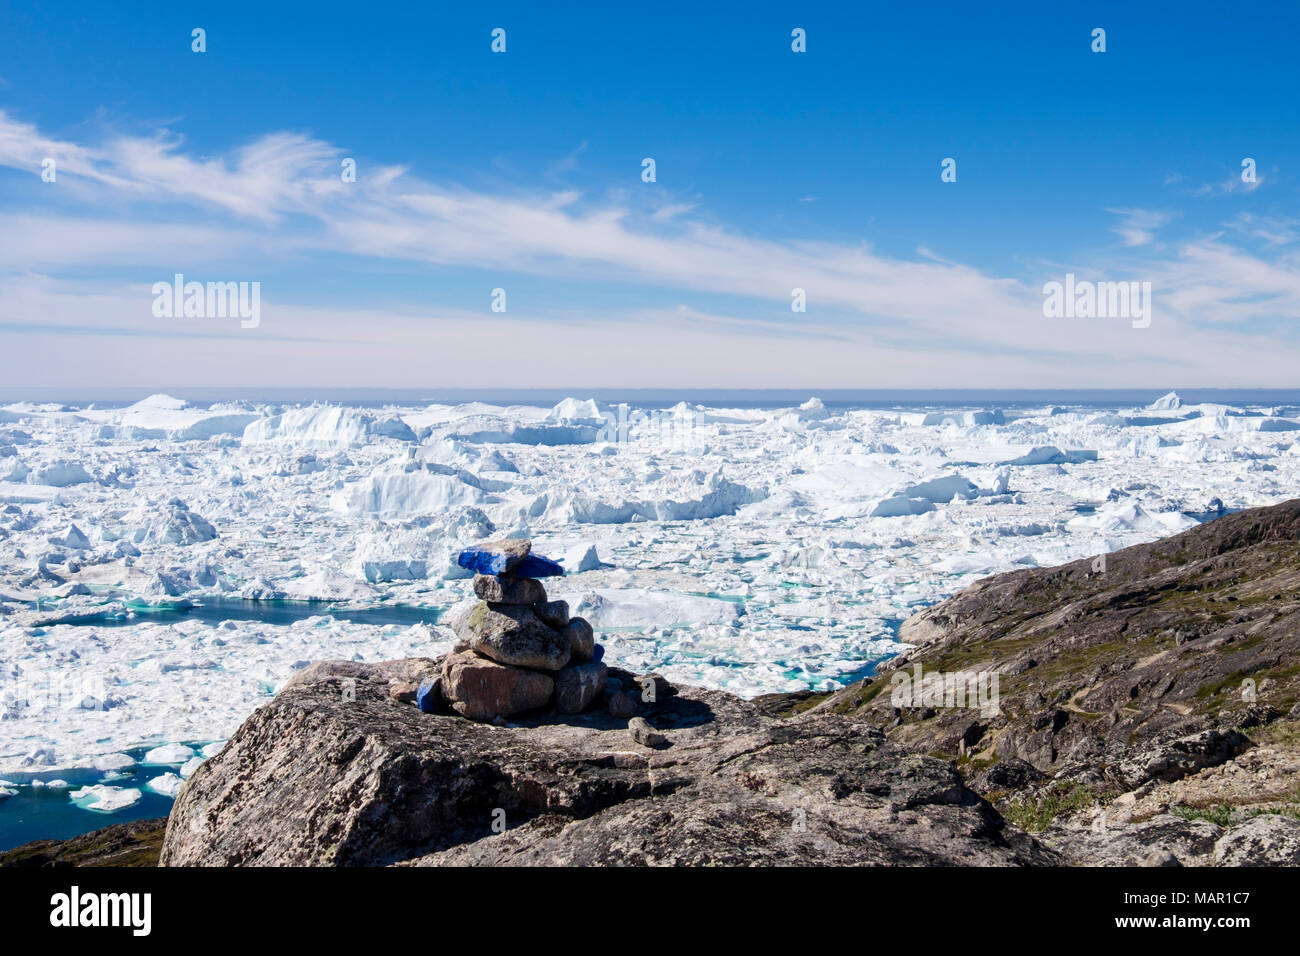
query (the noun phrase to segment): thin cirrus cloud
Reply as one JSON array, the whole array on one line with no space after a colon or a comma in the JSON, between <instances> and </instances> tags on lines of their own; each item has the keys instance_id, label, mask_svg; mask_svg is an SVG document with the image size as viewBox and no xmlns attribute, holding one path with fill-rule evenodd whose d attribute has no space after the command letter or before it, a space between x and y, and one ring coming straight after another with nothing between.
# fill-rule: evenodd
<instances>
[{"instance_id":1,"label":"thin cirrus cloud","mask_svg":"<svg viewBox=\"0 0 1300 956\"><path fill-rule=\"evenodd\" d=\"M78 297L97 292L113 300L115 321L143 336L152 328L125 273L164 261L220 263L239 277L263 280L267 338L257 349L236 338L243 376L271 372L300 375L304 384L355 359L358 315L391 374L408 374L393 355L401 337L473 359L487 337L462 333L465 326L528 338L536 355L553 355L516 371L541 388L591 370L595 352L610 380L653 387L690 374L724 385L772 386L800 381L855 386L1062 384L1054 363L1066 363L1080 384L1126 385L1178 371L1198 384L1240 385L1296 359L1294 341L1278 339L1278 321L1300 318L1300 268L1289 233L1266 223L1272 257L1264 259L1217 236L1156 242L1175 214L1134 208L1111 209L1126 255L1068 267L1106 277L1153 281L1157 323L1139 332L1123 325L1065 325L1043 319L1041 283L1065 270L1036 265L1034 275L996 276L920 249L915 260L883 256L864 245L744 235L696 217L697 200L640 206L623 196L599 201L574 190L490 192L424 183L400 165L363 165L355 184L340 181L341 149L301 133L273 132L220 156L194 156L176 135L112 136L94 146L58 140L0 111L0 164L37 175L46 156L58 163L59 203L26 203L17 195L0 208L0 334L32 335L46 316L77 326ZM315 307L289 302L270 289L279 261L336 255L542 278L572 290L591 280L628 286L629 305L612 313L590 307L504 316L422 301L380 312L362 274L352 303ZM690 302L701 295L731 300L729 316ZM787 312L794 288L807 290L809 313ZM160 332L155 358L171 347L175 328ZM57 276L70 291L30 282L39 275ZM646 335L647 314L665 336L661 343ZM646 291L679 307L646 306ZM689 350L713 362L682 361ZM119 280L86 277L121 270ZM1235 235L1259 224L1240 219ZM285 354L297 335L303 351ZM367 374L355 361L350 375Z\"/></svg>"},{"instance_id":2,"label":"thin cirrus cloud","mask_svg":"<svg viewBox=\"0 0 1300 956\"><path fill-rule=\"evenodd\" d=\"M242 238L227 232L225 250L244 246L258 250L258 229L272 229L296 249L302 242L353 255L547 275L612 279L789 302L794 287L815 289L818 300L850 310L917 320L958 300L981 310L1019 311L1033 298L1032 290L1013 280L992 278L964 266L887 260L865 249L815 242L784 242L746 237L684 217L691 207L681 204L641 212L622 205L586 204L577 192L507 195L431 186L388 166L349 185L336 175L341 150L298 134L275 132L233 152L228 158L194 158L181 151L181 140L162 134L148 138L117 137L94 149L43 137L36 129L0 114L0 164L35 171L43 153L56 159L60 174L91 181L119 200L215 207L246 228ZM96 254L92 235L64 254L62 263ZM165 231L175 224L139 219L130 223L140 231ZM112 256L124 237L104 228L105 255ZM304 231L284 224L291 216L314 219L318 228ZM21 249L10 247L8 262L21 261ZM146 240L126 243L132 247L148 246Z\"/></svg>"},{"instance_id":3,"label":"thin cirrus cloud","mask_svg":"<svg viewBox=\"0 0 1300 956\"><path fill-rule=\"evenodd\" d=\"M1157 231L1171 220L1172 216L1166 212L1134 208L1112 209L1106 210L1120 218L1118 222L1111 230L1121 236L1124 245L1132 247L1146 245L1154 241Z\"/></svg>"}]
</instances>

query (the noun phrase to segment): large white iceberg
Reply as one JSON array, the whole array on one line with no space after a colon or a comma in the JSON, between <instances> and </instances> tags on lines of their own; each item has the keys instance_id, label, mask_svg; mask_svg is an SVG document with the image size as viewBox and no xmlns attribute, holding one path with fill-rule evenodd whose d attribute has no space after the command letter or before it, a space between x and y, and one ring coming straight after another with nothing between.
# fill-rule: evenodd
<instances>
[{"instance_id":1,"label":"large white iceberg","mask_svg":"<svg viewBox=\"0 0 1300 956\"><path fill-rule=\"evenodd\" d=\"M569 492L557 494L546 513L549 519L564 523L620 524L636 520L687 521L706 519L733 514L741 507L766 497L766 487L753 487L734 482L716 471L706 475L698 473L670 478L645 489L653 495L628 498L606 497L594 494Z\"/></svg>"},{"instance_id":2,"label":"large white iceberg","mask_svg":"<svg viewBox=\"0 0 1300 956\"><path fill-rule=\"evenodd\" d=\"M297 408L251 422L243 431L242 442L247 445L270 443L318 448L340 448L364 445L376 438L385 438L412 442L417 438L408 425L395 416L381 416L351 408L331 406L314 406L305 408Z\"/></svg>"},{"instance_id":3,"label":"large white iceberg","mask_svg":"<svg viewBox=\"0 0 1300 956\"><path fill-rule=\"evenodd\" d=\"M410 462L403 465L383 467L335 496L334 501L337 510L355 514L367 514L386 519L400 520L425 515L441 514L456 506L480 504L490 499L476 479L466 473L444 471L429 463Z\"/></svg>"}]
</instances>

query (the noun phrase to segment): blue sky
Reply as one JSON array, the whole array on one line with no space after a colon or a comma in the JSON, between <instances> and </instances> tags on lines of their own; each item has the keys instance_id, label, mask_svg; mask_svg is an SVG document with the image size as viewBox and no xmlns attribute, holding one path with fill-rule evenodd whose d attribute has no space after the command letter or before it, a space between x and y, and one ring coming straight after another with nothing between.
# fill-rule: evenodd
<instances>
[{"instance_id":1,"label":"blue sky","mask_svg":"<svg viewBox=\"0 0 1300 956\"><path fill-rule=\"evenodd\" d=\"M500 3L466 10L318 4L136 4L0 2L0 374L9 385L105 384L282 386L997 387L1291 386L1295 380L1300 293L1295 165L1300 97L1292 53L1300 9L1282 2L1229 11L1218 4L934 4L919 8L854 4L574 5L563 13ZM1044 319L1041 286L1069 272L1097 280L1151 281L1154 306L1150 329L1111 319ZM195 280L261 282L262 323L247 331L224 319L155 319L149 287L178 271ZM358 182L339 182L342 158L357 159ZM507 289L507 313L489 311L491 289ZM805 288L809 311L792 314L790 290ZM940 182L942 158L957 159L957 182ZM506 29L507 53L490 52L492 28ZM790 51L792 28L807 30L807 53ZM1257 182L1241 182L1241 158L1256 159ZM207 52L190 51L193 27L207 30ZM655 158L657 182L641 182L642 158ZM57 159L57 182L40 179L43 158ZM1106 53L1091 52L1093 28L1106 29Z\"/></svg>"}]
</instances>

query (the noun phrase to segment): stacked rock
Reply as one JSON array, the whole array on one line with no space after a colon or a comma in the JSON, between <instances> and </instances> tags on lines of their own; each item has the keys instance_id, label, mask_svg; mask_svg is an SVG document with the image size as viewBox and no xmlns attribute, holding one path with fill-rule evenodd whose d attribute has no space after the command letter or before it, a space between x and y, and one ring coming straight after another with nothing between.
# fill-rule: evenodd
<instances>
[{"instance_id":1,"label":"stacked rock","mask_svg":"<svg viewBox=\"0 0 1300 956\"><path fill-rule=\"evenodd\" d=\"M476 572L473 587L479 602L452 624L459 643L443 661L440 680L426 692L436 694L462 716L488 722L552 705L560 714L577 714L591 707L606 691L607 667L601 660L603 649L595 643L592 626L581 617L570 617L567 602L549 600L540 578L563 575L560 564L532 553L527 539L504 539L474 546L460 553L458 564Z\"/></svg>"}]
</instances>

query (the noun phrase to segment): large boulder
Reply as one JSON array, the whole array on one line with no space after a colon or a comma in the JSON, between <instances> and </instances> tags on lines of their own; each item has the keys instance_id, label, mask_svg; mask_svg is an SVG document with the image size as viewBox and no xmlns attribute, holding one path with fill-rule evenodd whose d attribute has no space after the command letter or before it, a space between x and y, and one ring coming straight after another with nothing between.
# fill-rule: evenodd
<instances>
[{"instance_id":1,"label":"large boulder","mask_svg":"<svg viewBox=\"0 0 1300 956\"><path fill-rule=\"evenodd\" d=\"M444 661L440 688L442 695L457 713L474 720L489 721L544 707L548 704L555 690L555 681L545 674L497 663L470 651L449 655Z\"/></svg>"},{"instance_id":2,"label":"large boulder","mask_svg":"<svg viewBox=\"0 0 1300 956\"><path fill-rule=\"evenodd\" d=\"M1265 813L1254 817L1242 824L1231 829L1217 844L1214 850L1214 863L1223 866L1300 866L1300 819L1272 813Z\"/></svg>"},{"instance_id":3,"label":"large boulder","mask_svg":"<svg viewBox=\"0 0 1300 956\"><path fill-rule=\"evenodd\" d=\"M548 626L527 606L480 602L468 613L458 618L453 626L457 637L468 642L472 649L503 664L552 671L559 670L569 662L571 652L568 638Z\"/></svg>"},{"instance_id":4,"label":"large boulder","mask_svg":"<svg viewBox=\"0 0 1300 956\"><path fill-rule=\"evenodd\" d=\"M1208 820L1189 820L1170 814L1161 814L1143 822L1113 825L1101 818L1089 826L1056 823L1038 838L1056 849L1072 864L1091 866L1141 866L1155 853L1172 855L1181 865L1199 865L1211 855L1224 830Z\"/></svg>"},{"instance_id":5,"label":"large boulder","mask_svg":"<svg viewBox=\"0 0 1300 956\"><path fill-rule=\"evenodd\" d=\"M1120 763L1113 772L1127 788L1132 789L1150 780L1175 781L1208 767L1218 766L1239 755L1251 746L1251 742L1241 731L1212 729L1184 737L1167 744L1157 744Z\"/></svg>"},{"instance_id":6,"label":"large boulder","mask_svg":"<svg viewBox=\"0 0 1300 956\"><path fill-rule=\"evenodd\" d=\"M605 685L605 700L608 713L615 718L627 719L635 716L641 711L643 691L629 675L620 672L619 676L608 676Z\"/></svg>"},{"instance_id":7,"label":"large boulder","mask_svg":"<svg viewBox=\"0 0 1300 956\"><path fill-rule=\"evenodd\" d=\"M653 726L673 743L667 750L630 749L626 723L597 710L558 722L544 714L503 728L419 711L387 693L394 674L409 680L427 671L427 662L306 668L275 698L248 718L218 754L201 765L187 781L171 813L162 852L162 865L380 865L384 864L663 865L739 864L1042 865L1060 861L965 788L951 763L902 751L861 720L828 715L776 720L731 695L685 687L657 705ZM355 694L340 694L342 680L352 680ZM493 832L503 813L506 830Z\"/></svg>"}]
</instances>

